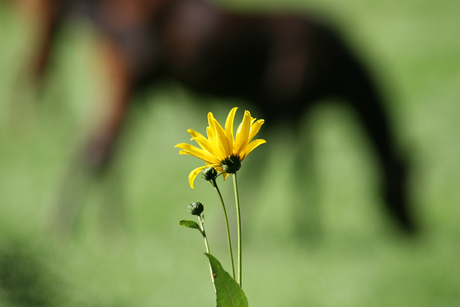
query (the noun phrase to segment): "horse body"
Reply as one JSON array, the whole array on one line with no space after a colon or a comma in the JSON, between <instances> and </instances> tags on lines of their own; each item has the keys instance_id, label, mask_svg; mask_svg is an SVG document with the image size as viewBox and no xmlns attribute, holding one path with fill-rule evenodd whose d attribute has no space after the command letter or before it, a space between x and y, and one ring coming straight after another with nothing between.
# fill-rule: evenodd
<instances>
[{"instance_id":1,"label":"horse body","mask_svg":"<svg viewBox=\"0 0 460 307\"><path fill-rule=\"evenodd\" d=\"M203 0L34 0L42 9L36 12L43 12L44 46L38 57L37 73L42 73L47 63L56 31L69 16L76 15L90 19L102 36L101 44L105 54L106 66L112 78L114 97L104 125L89 146L88 159L95 168L99 168L108 161L120 130L128 113L131 94L140 88L170 78L199 93L224 97L237 97L245 99L257 106L261 118L273 123L284 119L295 125L299 124L308 109L323 98L337 97L346 101L358 114L376 151L383 173L383 191L388 209L402 228L408 231L415 229L406 198L405 187L405 164L396 153L393 133L389 126L383 103L371 77L358 59L328 26L308 18L287 14L263 14L234 12L220 8Z\"/></svg>"}]
</instances>

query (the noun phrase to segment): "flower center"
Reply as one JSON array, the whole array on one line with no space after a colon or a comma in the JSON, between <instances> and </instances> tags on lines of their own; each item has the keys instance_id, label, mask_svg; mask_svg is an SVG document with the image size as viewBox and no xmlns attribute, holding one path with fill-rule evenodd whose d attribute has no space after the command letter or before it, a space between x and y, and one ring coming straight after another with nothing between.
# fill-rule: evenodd
<instances>
[{"instance_id":1,"label":"flower center","mask_svg":"<svg viewBox=\"0 0 460 307\"><path fill-rule=\"evenodd\" d=\"M233 154L232 156L225 158L221 165L223 170L227 173L235 173L239 170L241 166L241 162L239 156L234 156Z\"/></svg>"}]
</instances>

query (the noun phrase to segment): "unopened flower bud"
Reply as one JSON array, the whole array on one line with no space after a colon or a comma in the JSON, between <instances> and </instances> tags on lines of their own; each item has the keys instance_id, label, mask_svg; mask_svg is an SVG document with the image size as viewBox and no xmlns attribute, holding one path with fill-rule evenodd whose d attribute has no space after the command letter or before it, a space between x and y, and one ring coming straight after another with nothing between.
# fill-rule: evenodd
<instances>
[{"instance_id":1,"label":"unopened flower bud","mask_svg":"<svg viewBox=\"0 0 460 307\"><path fill-rule=\"evenodd\" d=\"M203 211L204 211L204 207L202 203L197 201L197 202L192 203L189 207L188 205L189 211L192 215L200 216Z\"/></svg>"},{"instance_id":2,"label":"unopened flower bud","mask_svg":"<svg viewBox=\"0 0 460 307\"><path fill-rule=\"evenodd\" d=\"M205 180L210 181L214 180L216 179L218 174L216 170L212 167L208 167L204 169L203 169L202 173Z\"/></svg>"}]
</instances>

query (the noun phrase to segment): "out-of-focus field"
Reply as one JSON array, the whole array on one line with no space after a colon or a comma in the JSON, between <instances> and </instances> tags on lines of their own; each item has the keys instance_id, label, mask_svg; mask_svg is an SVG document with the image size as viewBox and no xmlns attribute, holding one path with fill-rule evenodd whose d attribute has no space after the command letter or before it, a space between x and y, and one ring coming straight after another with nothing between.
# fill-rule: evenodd
<instances>
[{"instance_id":1,"label":"out-of-focus field","mask_svg":"<svg viewBox=\"0 0 460 307\"><path fill-rule=\"evenodd\" d=\"M249 3L241 0L230 5L255 10L292 9L300 13L326 17L338 26L345 38L369 65L385 91L391 116L397 129L400 149L409 158L411 165L409 194L422 230L416 238L403 238L387 217L378 194L378 170L368 143L353 113L343 106L328 102L308 115L299 139L283 128L262 136L268 141L246 159L239 174L244 226L244 288L251 306L397 307L416 306L460 306L460 35L460 2L419 0L353 1L323 0L270 2L253 0ZM86 134L95 124L102 109L97 104L106 92L95 58L96 35L87 24L70 25L62 31L51 68L39 97L28 74L28 58L33 52L33 27L16 17L3 1L0 5L0 306L213 306L214 298L201 237L198 232L178 226L178 220L190 218L186 205L198 199L205 204L206 225L213 254L229 269L222 213L217 197L208 183L198 180L194 191L188 186L187 177L190 170L201 164L196 158L179 155L174 145L189 140L187 128L205 132L207 112L212 111L221 123L232 106L240 106L237 121L247 107L257 118L257 111L245 102L196 96L172 83L139 94L132 99L137 102L122 137L119 150L105 180L90 182L75 172L75 190L82 204L73 234L66 234L52 223L66 171ZM302 174L304 182L294 175L300 163L306 163L312 171ZM225 197L232 203L232 188L230 180L221 185ZM303 162L295 161L295 151L309 143ZM84 193L78 189L86 183L91 187Z\"/></svg>"}]
</instances>

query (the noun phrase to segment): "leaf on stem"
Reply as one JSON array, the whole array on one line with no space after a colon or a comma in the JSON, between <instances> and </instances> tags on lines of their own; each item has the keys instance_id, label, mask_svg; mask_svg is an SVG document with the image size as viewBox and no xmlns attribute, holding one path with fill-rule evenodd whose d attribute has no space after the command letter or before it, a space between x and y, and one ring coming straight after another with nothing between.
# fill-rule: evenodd
<instances>
[{"instance_id":1,"label":"leaf on stem","mask_svg":"<svg viewBox=\"0 0 460 307\"><path fill-rule=\"evenodd\" d=\"M224 270L222 266L217 259L210 254L205 254L208 258L212 269L214 280L215 287L217 292L216 294L217 298L216 299L217 307L248 307L248 301L245 294L241 288L235 280Z\"/></svg>"},{"instance_id":2,"label":"leaf on stem","mask_svg":"<svg viewBox=\"0 0 460 307\"><path fill-rule=\"evenodd\" d=\"M196 222L189 220L181 220L179 223L180 225L190 228L199 230L201 233L201 229L200 226Z\"/></svg>"}]
</instances>

